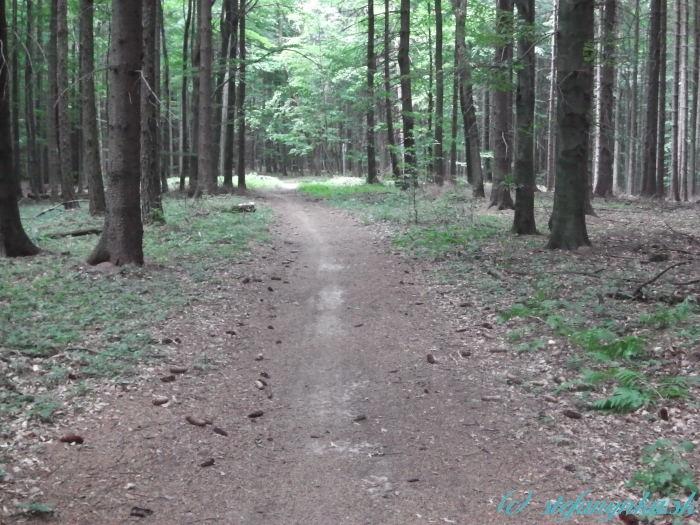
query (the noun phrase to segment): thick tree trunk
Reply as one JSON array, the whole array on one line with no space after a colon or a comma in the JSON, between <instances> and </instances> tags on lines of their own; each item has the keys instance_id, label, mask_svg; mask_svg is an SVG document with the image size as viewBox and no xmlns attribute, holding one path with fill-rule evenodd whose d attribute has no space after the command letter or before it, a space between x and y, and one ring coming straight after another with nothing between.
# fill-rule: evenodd
<instances>
[{"instance_id":1,"label":"thick tree trunk","mask_svg":"<svg viewBox=\"0 0 700 525\"><path fill-rule=\"evenodd\" d=\"M649 83L647 95L646 122L644 153L644 162L641 195L647 197L653 196L657 193L656 184L657 151L659 104L659 79L661 56L660 48L661 36L661 4L663 0L651 0L651 13L650 18L648 72Z\"/></svg>"},{"instance_id":2,"label":"thick tree trunk","mask_svg":"<svg viewBox=\"0 0 700 525\"><path fill-rule=\"evenodd\" d=\"M435 180L438 185L442 185L445 178L444 169L445 165L443 155L443 151L444 97L443 45L443 30L442 9L441 0L435 0L436 40L436 56L435 60L436 74L436 111L435 134L434 159L435 173Z\"/></svg>"},{"instance_id":3,"label":"thick tree trunk","mask_svg":"<svg viewBox=\"0 0 700 525\"><path fill-rule=\"evenodd\" d=\"M94 30L93 26L94 12L94 0L81 0L80 11L80 79L82 110L82 128L83 170L86 176L89 190L89 210L91 215L102 214L106 211L106 205L99 150L97 122L97 113L95 97L94 66Z\"/></svg>"},{"instance_id":4,"label":"thick tree trunk","mask_svg":"<svg viewBox=\"0 0 700 525\"><path fill-rule=\"evenodd\" d=\"M374 105L375 107L374 94L374 81L376 70L376 57L374 48L375 28L374 1L368 0L368 32L367 55L367 106L366 119L367 129L366 133L367 147L367 184L373 184L377 182L376 145L374 128L375 124Z\"/></svg>"},{"instance_id":5,"label":"thick tree trunk","mask_svg":"<svg viewBox=\"0 0 700 525\"><path fill-rule=\"evenodd\" d=\"M396 151L396 144L394 132L394 127L391 95L390 54L390 17L389 0L385 0L384 7L384 82L387 134L387 139L393 177L396 182L400 179L400 173Z\"/></svg>"},{"instance_id":6,"label":"thick tree trunk","mask_svg":"<svg viewBox=\"0 0 700 525\"><path fill-rule=\"evenodd\" d=\"M535 170L534 161L535 129L534 125L535 103L535 44L532 30L535 14L535 0L514 0L521 23L521 28L518 43L518 55L522 65L517 74L516 109L516 132L518 136L516 146L514 168L514 178L516 186L515 212L512 232L526 235L537 234L534 211Z\"/></svg>"},{"instance_id":7,"label":"thick tree trunk","mask_svg":"<svg viewBox=\"0 0 700 525\"><path fill-rule=\"evenodd\" d=\"M595 193L603 197L611 197L613 190L613 167L615 151L614 145L615 141L614 130L614 83L615 79L614 66L616 10L616 0L605 0L605 7L604 18L602 22L602 49L599 92L600 106L599 120L600 124L598 146L598 176Z\"/></svg>"},{"instance_id":8,"label":"thick tree trunk","mask_svg":"<svg viewBox=\"0 0 700 525\"><path fill-rule=\"evenodd\" d=\"M198 152L198 178L209 194L215 194L218 186L217 175L213 156L212 109L211 105L212 91L212 5L211 0L200 0L199 12L200 16L199 34L200 50L199 83L199 107Z\"/></svg>"},{"instance_id":9,"label":"thick tree trunk","mask_svg":"<svg viewBox=\"0 0 700 525\"><path fill-rule=\"evenodd\" d=\"M58 101L57 111L58 125L58 136L61 177L62 200L66 209L70 209L80 207L76 201L74 185L70 126L69 100L70 96L68 81L68 37L67 0L57 0L57 79Z\"/></svg>"},{"instance_id":10,"label":"thick tree trunk","mask_svg":"<svg viewBox=\"0 0 700 525\"><path fill-rule=\"evenodd\" d=\"M401 77L400 81L401 91L404 157L405 161L404 176L409 179L411 184L417 184L417 162L415 150L413 106L411 86L409 50L410 38L410 0L401 0L400 7L400 32L398 56L398 61Z\"/></svg>"},{"instance_id":11,"label":"thick tree trunk","mask_svg":"<svg viewBox=\"0 0 700 525\"><path fill-rule=\"evenodd\" d=\"M158 98L155 90L157 85L156 62L157 8L154 0L142 0L143 50L143 62L141 70L142 77L140 86L141 130L140 142L141 146L141 215L143 223L164 222L164 217L161 196L159 135L158 130Z\"/></svg>"},{"instance_id":12,"label":"thick tree trunk","mask_svg":"<svg viewBox=\"0 0 700 525\"><path fill-rule=\"evenodd\" d=\"M41 251L29 239L21 223L16 190L19 180L13 165L13 156L10 103L8 85L8 65L0 54L0 256L14 257L34 255ZM5 0L1 0L0 5L0 48L6 50L8 42L7 23Z\"/></svg>"},{"instance_id":13,"label":"thick tree trunk","mask_svg":"<svg viewBox=\"0 0 700 525\"><path fill-rule=\"evenodd\" d=\"M107 174L107 209L103 232L97 245L88 258L88 263L94 265L108 261L117 266L128 264L143 265L143 229L140 211L140 78L142 45L141 0L121 0L112 2L112 17L109 78L110 83L108 113L109 124L109 146L110 150Z\"/></svg>"},{"instance_id":14,"label":"thick tree trunk","mask_svg":"<svg viewBox=\"0 0 700 525\"><path fill-rule=\"evenodd\" d=\"M560 0L558 14L559 21L557 71L559 97L558 102L557 173L555 186L554 203L548 248L574 250L581 246L590 245L585 224L585 203L587 191L587 170L590 147L590 114L592 107L593 73L587 50L593 40L594 16L594 0Z\"/></svg>"},{"instance_id":15,"label":"thick tree trunk","mask_svg":"<svg viewBox=\"0 0 700 525\"><path fill-rule=\"evenodd\" d=\"M460 95L465 103L462 109L462 115L465 128L469 137L465 142L467 148L466 155L470 158L468 163L472 172L473 193L475 197L481 198L485 197L483 181L483 174L480 155L479 134L474 103L471 76L465 37L466 10L467 0L452 0L452 5L455 18L455 35L457 62L460 77L459 81Z\"/></svg>"},{"instance_id":16,"label":"thick tree trunk","mask_svg":"<svg viewBox=\"0 0 700 525\"><path fill-rule=\"evenodd\" d=\"M246 0L240 0L239 15L239 80L237 98L238 148L237 181L237 191L242 194L246 189L245 170L245 141L246 137L245 130L246 123L245 114L246 78L246 30L245 26L246 18Z\"/></svg>"},{"instance_id":17,"label":"thick tree trunk","mask_svg":"<svg viewBox=\"0 0 700 525\"><path fill-rule=\"evenodd\" d=\"M506 176L511 173L509 158L509 153L512 147L512 135L509 123L511 94L509 77L512 57L512 16L513 4L511 0L497 0L496 25L496 33L497 43L495 51L495 64L498 75L496 88L493 95L494 123L493 176L489 207L496 206L498 210L513 209L514 205L509 188L505 183Z\"/></svg>"}]
</instances>

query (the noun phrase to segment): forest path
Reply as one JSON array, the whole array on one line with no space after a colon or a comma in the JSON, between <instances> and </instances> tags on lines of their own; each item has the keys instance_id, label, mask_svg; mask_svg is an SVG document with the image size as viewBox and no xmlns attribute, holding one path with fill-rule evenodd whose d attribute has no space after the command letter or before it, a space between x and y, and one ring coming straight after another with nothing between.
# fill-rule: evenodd
<instances>
[{"instance_id":1,"label":"forest path","mask_svg":"<svg viewBox=\"0 0 700 525\"><path fill-rule=\"evenodd\" d=\"M458 307L446 312L439 292L425 280L420 263L391 252L389 243L345 213L305 198L296 192L274 190L255 195L277 212L274 245L262 248L251 268L234 266L203 282L199 301L159 327L163 334L182 339L181 345L165 347L164 362L143 371L143 380L121 392L101 392L101 410L74 417L67 429L86 436L86 445L69 447L57 442L47 448L45 460L51 471L42 485L47 501L56 502L58 523L101 524L131 522L169 524L224 523L299 525L457 523L471 525L552 523L554 518L539 516L547 499L581 492L561 481L561 465L554 465L537 433L537 410L532 399L521 402L489 368L504 355L477 348L473 357L459 358L455 329L448 327L448 318L466 314L465 322L478 322L479 312ZM511 490L536 491L528 508L516 516L497 515L498 503ZM186 423L185 416L210 418L228 437ZM186 364L190 370L169 384L159 380L173 364ZM133 506L153 510L146 519L128 516ZM174 400L164 406L152 406L152 395L166 395ZM269 377L262 391L253 386L262 371ZM427 352L434 352L438 363L428 364ZM482 401L482 396L497 393L501 398ZM200 467L207 458L215 458L212 466ZM256 410L263 410L262 417L248 418Z\"/></svg>"}]
</instances>

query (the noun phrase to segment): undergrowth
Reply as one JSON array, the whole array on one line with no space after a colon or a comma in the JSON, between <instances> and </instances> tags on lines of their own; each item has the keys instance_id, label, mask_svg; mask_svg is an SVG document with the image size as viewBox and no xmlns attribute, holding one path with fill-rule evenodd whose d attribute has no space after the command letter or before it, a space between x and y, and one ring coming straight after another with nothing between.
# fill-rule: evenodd
<instances>
[{"instance_id":1,"label":"undergrowth","mask_svg":"<svg viewBox=\"0 0 700 525\"><path fill-rule=\"evenodd\" d=\"M89 227L102 227L101 219L89 217L86 207L73 211L53 210L37 217L40 211L49 206L23 205L21 211L28 233L45 252L33 258L0 259L0 368L0 416L17 414L49 420L57 405L51 398L51 389L77 377L69 377L68 367L84 380L73 383L75 396L90 390L90 379L104 377L118 379L130 376L138 363L148 358L152 338L151 326L188 304L198 293L196 283L208 279L214 269L247 259L247 250L252 242L264 242L268 239L267 224L271 215L268 209L259 207L256 213L233 213L238 197L223 196L199 201L165 199L166 225L145 227L144 248L146 264L143 268L125 267L116 272L100 272L83 263L97 241L97 236L48 238L47 234Z\"/></svg>"}]
</instances>

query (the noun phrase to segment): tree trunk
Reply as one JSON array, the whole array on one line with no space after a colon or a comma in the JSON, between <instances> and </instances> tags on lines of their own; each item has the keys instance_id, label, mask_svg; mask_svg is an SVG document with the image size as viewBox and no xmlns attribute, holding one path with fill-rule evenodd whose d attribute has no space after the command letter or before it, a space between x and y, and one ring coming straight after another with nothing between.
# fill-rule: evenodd
<instances>
[{"instance_id":1,"label":"tree trunk","mask_svg":"<svg viewBox=\"0 0 700 525\"><path fill-rule=\"evenodd\" d=\"M394 180L399 182L400 176L399 165L397 156L394 129L391 94L390 55L390 19L389 0L385 0L384 5L385 9L384 14L384 83L387 130L387 138L391 163L391 167Z\"/></svg>"},{"instance_id":2,"label":"tree trunk","mask_svg":"<svg viewBox=\"0 0 700 525\"><path fill-rule=\"evenodd\" d=\"M511 0L497 0L496 25L496 33L497 43L495 53L495 70L498 75L496 80L497 86L493 93L494 123L493 177L489 207L496 206L498 210L513 209L514 207L509 188L505 181L507 175L511 173L509 158L509 153L512 147L512 136L509 124L510 107L509 102L511 95L509 78L512 56L512 45L511 41L512 29L512 16L513 4Z\"/></svg>"},{"instance_id":3,"label":"tree trunk","mask_svg":"<svg viewBox=\"0 0 700 525\"><path fill-rule=\"evenodd\" d=\"M117 0L112 3L112 17L109 78L110 82L108 111L110 151L107 174L107 208L103 232L97 245L88 258L88 263L94 265L108 261L117 266L128 264L143 265L143 229L140 212L140 81L142 43L141 0Z\"/></svg>"},{"instance_id":4,"label":"tree trunk","mask_svg":"<svg viewBox=\"0 0 700 525\"><path fill-rule=\"evenodd\" d=\"M0 66L0 256L13 257L35 255L41 250L33 244L26 234L21 222L16 190L19 182L18 175L13 166L13 156L10 103L8 85L8 68L6 63ZM2 0L0 4L0 49L6 50L8 43L6 8L6 2Z\"/></svg>"},{"instance_id":5,"label":"tree trunk","mask_svg":"<svg viewBox=\"0 0 700 525\"><path fill-rule=\"evenodd\" d=\"M67 0L57 0L57 76L58 104L57 108L59 153L60 161L62 198L65 208L70 209L80 207L76 201L74 185L70 125L68 71L68 37Z\"/></svg>"},{"instance_id":6,"label":"tree trunk","mask_svg":"<svg viewBox=\"0 0 700 525\"><path fill-rule=\"evenodd\" d=\"M58 104L58 91L56 82L57 74L57 46L56 42L57 24L57 0L50 0L50 31L49 54L49 70L48 74L49 78L49 97L48 109L49 117L48 148L49 180L52 202L58 201L58 184L60 181L61 165L59 156L57 104Z\"/></svg>"},{"instance_id":7,"label":"tree trunk","mask_svg":"<svg viewBox=\"0 0 700 525\"><path fill-rule=\"evenodd\" d=\"M611 197L613 190L613 167L615 151L614 145L615 141L614 130L614 83L615 79L614 68L616 9L616 0L605 0L605 7L604 18L602 22L602 49L599 92L600 106L599 120L600 124L598 146L598 176L595 193L603 197Z\"/></svg>"},{"instance_id":8,"label":"tree trunk","mask_svg":"<svg viewBox=\"0 0 700 525\"><path fill-rule=\"evenodd\" d=\"M667 122L666 107L667 38L667 0L661 0L660 28L659 35L660 41L659 46L660 50L659 87L659 97L657 115L657 123L656 128L657 132L656 149L656 167L655 171L656 177L656 199L664 199L666 192L664 179L666 174L665 163L666 130L665 123Z\"/></svg>"},{"instance_id":9,"label":"tree trunk","mask_svg":"<svg viewBox=\"0 0 700 525\"><path fill-rule=\"evenodd\" d=\"M246 76L246 30L245 26L246 18L246 0L240 0L239 15L239 80L237 98L238 146L237 185L237 191L242 194L246 189L245 172L245 141L246 137L245 130L246 123L245 116Z\"/></svg>"},{"instance_id":10,"label":"tree trunk","mask_svg":"<svg viewBox=\"0 0 700 525\"><path fill-rule=\"evenodd\" d=\"M558 102L557 173L555 185L554 204L551 222L551 231L547 248L573 250L590 244L587 234L585 219L585 203L587 191L587 170L590 145L590 114L592 107L593 72L587 49L593 39L594 17L594 0L560 0L558 12L559 29L558 40L557 72L559 97Z\"/></svg>"},{"instance_id":11,"label":"tree trunk","mask_svg":"<svg viewBox=\"0 0 700 525\"><path fill-rule=\"evenodd\" d=\"M464 142L467 147L466 154L469 158L469 163L472 173L473 196L480 198L485 197L483 182L483 174L480 155L479 134L473 97L473 91L465 37L465 28L467 9L467 0L452 0L452 5L455 18L455 35L457 62L458 66L460 95L465 103L462 109L462 117L469 138Z\"/></svg>"},{"instance_id":12,"label":"tree trunk","mask_svg":"<svg viewBox=\"0 0 700 525\"><path fill-rule=\"evenodd\" d=\"M368 0L368 26L367 61L367 107L366 118L367 130L366 134L367 146L367 184L373 184L377 182L376 147L375 140L375 134L374 130L375 124L374 108L375 104L374 97L374 79L376 71L376 57L374 49L375 29L374 0Z\"/></svg>"},{"instance_id":13,"label":"tree trunk","mask_svg":"<svg viewBox=\"0 0 700 525\"><path fill-rule=\"evenodd\" d=\"M451 121L450 142L450 162L448 174L448 179L450 183L456 183L457 178L456 174L457 168L457 150L458 126L459 82L459 75L457 69L457 56L455 52L455 65L453 71L453 82L452 105Z\"/></svg>"},{"instance_id":14,"label":"tree trunk","mask_svg":"<svg viewBox=\"0 0 700 525\"><path fill-rule=\"evenodd\" d=\"M671 118L671 193L673 200L680 201L680 137L681 119L683 118L680 113L681 66L682 28L682 0L675 0L675 20L673 82Z\"/></svg>"},{"instance_id":15,"label":"tree trunk","mask_svg":"<svg viewBox=\"0 0 700 525\"><path fill-rule=\"evenodd\" d=\"M410 34L410 0L401 0L400 7L400 32L398 56L398 61L401 78L400 78L402 111L404 156L405 162L404 177L410 180L410 184L417 184L417 161L415 152L414 125L413 107L411 89L410 64L409 52Z\"/></svg>"},{"instance_id":16,"label":"tree trunk","mask_svg":"<svg viewBox=\"0 0 700 525\"><path fill-rule=\"evenodd\" d=\"M157 85L156 64L156 44L157 8L154 0L142 0L143 48L143 59L140 88L141 130L140 144L141 148L140 162L141 174L141 215L143 223L163 222L164 218L161 198L159 133L158 132L158 98L155 90Z\"/></svg>"},{"instance_id":17,"label":"tree trunk","mask_svg":"<svg viewBox=\"0 0 700 525\"><path fill-rule=\"evenodd\" d=\"M18 4L17 0L12 0L12 26L13 44L11 47L11 83L12 112L11 110L12 126L13 158L12 167L16 174L17 178L17 184L16 191L19 199L23 196L20 184L21 178L21 160L19 114L20 110L19 83L19 51L21 46L20 39L20 33L18 25Z\"/></svg>"},{"instance_id":18,"label":"tree trunk","mask_svg":"<svg viewBox=\"0 0 700 525\"><path fill-rule=\"evenodd\" d=\"M83 170L86 176L89 190L89 210L91 215L103 214L106 209L104 187L100 162L97 123L97 114L95 97L94 66L94 30L93 26L94 12L94 0L81 0L80 9L80 78L82 113L82 128Z\"/></svg>"},{"instance_id":19,"label":"tree trunk","mask_svg":"<svg viewBox=\"0 0 700 525\"><path fill-rule=\"evenodd\" d=\"M187 0L187 11L184 29L182 57L183 55L183 64L181 94L180 138L180 152L181 156L180 161L180 191L184 191L185 187L185 180L190 172L190 154L188 124L188 106L187 101L188 67L189 37L192 20L193 0Z\"/></svg>"},{"instance_id":20,"label":"tree trunk","mask_svg":"<svg viewBox=\"0 0 700 525\"><path fill-rule=\"evenodd\" d=\"M700 84L700 2L694 2L694 48L693 71L692 94L692 101L690 116L690 130L689 167L691 190L691 195L694 197L697 191L698 148L698 119Z\"/></svg>"},{"instance_id":21,"label":"tree trunk","mask_svg":"<svg viewBox=\"0 0 700 525\"><path fill-rule=\"evenodd\" d=\"M26 5L26 32L25 47L27 55L25 66L25 84L26 88L25 105L25 124L27 141L26 150L28 176L32 195L38 201L43 191L39 161L40 152L37 146L37 126L36 119L34 85L35 81L33 63L37 56L37 51L32 32L34 22L33 3L29 1Z\"/></svg>"},{"instance_id":22,"label":"tree trunk","mask_svg":"<svg viewBox=\"0 0 700 525\"><path fill-rule=\"evenodd\" d=\"M443 155L444 93L443 49L443 25L441 0L435 0L436 40L436 56L435 60L436 74L436 111L435 134L434 159L435 173L435 180L438 185L442 185L445 177L444 170L445 165Z\"/></svg>"},{"instance_id":23,"label":"tree trunk","mask_svg":"<svg viewBox=\"0 0 700 525\"><path fill-rule=\"evenodd\" d=\"M556 62L557 58L558 10L558 0L554 0L552 17L553 21L553 32L551 42L551 61L548 112L548 129L547 150L546 173L546 181L547 191L553 191L556 177L556 131L557 127L556 120L556 108L557 94L556 89L557 77Z\"/></svg>"},{"instance_id":24,"label":"tree trunk","mask_svg":"<svg viewBox=\"0 0 700 525\"><path fill-rule=\"evenodd\" d=\"M227 187L232 187L234 150L235 150L235 140L234 140L236 121L236 109L237 105L236 96L236 67L233 62L236 57L238 46L238 27L239 21L238 6L231 5L232 12L231 23L231 40L228 51L228 62L229 76L226 88L228 92L227 99L227 109L226 128L224 150L223 172L224 176L223 185ZM232 5L234 0L229 0Z\"/></svg>"},{"instance_id":25,"label":"tree trunk","mask_svg":"<svg viewBox=\"0 0 700 525\"><path fill-rule=\"evenodd\" d=\"M164 69L165 99L165 117L163 125L167 127L168 161L167 175L171 176L175 173L174 158L175 145L173 133L172 109L173 96L173 92L171 87L167 40L164 24L163 4L158 0L158 24L161 35L161 41ZM162 184L162 193L168 193L167 176ZM166 132L162 143L166 143Z\"/></svg>"},{"instance_id":26,"label":"tree trunk","mask_svg":"<svg viewBox=\"0 0 700 525\"><path fill-rule=\"evenodd\" d=\"M681 17L681 31L678 37L681 43L680 70L679 88L680 94L678 105L679 111L678 164L680 190L680 196L684 203L688 201L687 147L688 97L688 50L689 42L688 37L689 33L688 18L688 5L686 1L682 0L680 13Z\"/></svg>"},{"instance_id":27,"label":"tree trunk","mask_svg":"<svg viewBox=\"0 0 700 525\"><path fill-rule=\"evenodd\" d=\"M660 64L661 60L661 5L663 0L651 0L651 12L650 19L648 73L649 83L647 97L645 144L644 150L645 151L641 195L647 197L653 196L657 193L656 184L657 150L658 133Z\"/></svg>"},{"instance_id":28,"label":"tree trunk","mask_svg":"<svg viewBox=\"0 0 700 525\"><path fill-rule=\"evenodd\" d=\"M535 13L535 0L514 0L521 23L518 42L518 55L522 65L517 74L516 109L516 132L518 136L515 154L514 171L514 178L516 186L516 194L514 220L512 229L513 233L529 235L537 234L534 211L535 169L534 162L535 130L534 124L535 104L535 67L536 61L533 29Z\"/></svg>"},{"instance_id":29,"label":"tree trunk","mask_svg":"<svg viewBox=\"0 0 700 525\"><path fill-rule=\"evenodd\" d=\"M638 53L633 53L633 64L631 98L631 104L628 145L628 160L626 180L626 194L633 195L636 191L635 178L637 178L638 129L638 80L639 58ZM639 49L640 22L640 0L635 0L634 21L634 40L633 49Z\"/></svg>"},{"instance_id":30,"label":"tree trunk","mask_svg":"<svg viewBox=\"0 0 700 525\"><path fill-rule=\"evenodd\" d=\"M221 45L218 58L219 66L219 72L216 78L216 82L213 86L214 95L213 118L213 125L212 129L213 137L211 146L213 151L213 157L212 164L218 175L223 162L223 150L226 139L225 135L226 129L225 124L225 120L227 112L226 107L228 93L223 84L228 80L228 57L231 34L230 30L231 26L232 6L231 8L232 0L223 0L221 9L219 30L221 37Z\"/></svg>"},{"instance_id":31,"label":"tree trunk","mask_svg":"<svg viewBox=\"0 0 700 525\"><path fill-rule=\"evenodd\" d=\"M217 173L215 168L213 155L212 110L211 104L212 92L211 82L212 78L212 0L200 0L199 12L200 16L199 37L200 47L199 90L198 169L198 179L209 194L215 194L218 186Z\"/></svg>"}]
</instances>

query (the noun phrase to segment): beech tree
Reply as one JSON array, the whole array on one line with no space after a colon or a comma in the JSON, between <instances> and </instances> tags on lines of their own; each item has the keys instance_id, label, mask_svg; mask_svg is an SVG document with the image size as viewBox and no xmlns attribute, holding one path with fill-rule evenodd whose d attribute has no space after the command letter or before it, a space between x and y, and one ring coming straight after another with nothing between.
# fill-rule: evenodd
<instances>
[{"instance_id":1,"label":"beech tree","mask_svg":"<svg viewBox=\"0 0 700 525\"><path fill-rule=\"evenodd\" d=\"M560 0L558 10L557 74L559 94L557 108L558 141L557 154L557 168L550 237L546 247L574 250L581 246L591 245L586 231L585 212L588 161L590 149L590 113L592 106L593 76L593 65L588 50L593 42L594 12L594 0Z\"/></svg>"},{"instance_id":2,"label":"beech tree","mask_svg":"<svg viewBox=\"0 0 700 525\"><path fill-rule=\"evenodd\" d=\"M88 263L94 265L104 262L110 262L117 266L129 264L142 265L144 261L143 254L143 229L140 210L140 133L141 129L140 114L140 80L142 45L142 0L113 0L112 9L109 80L109 159L107 172L106 213L103 231L97 245L88 258Z\"/></svg>"}]
</instances>

